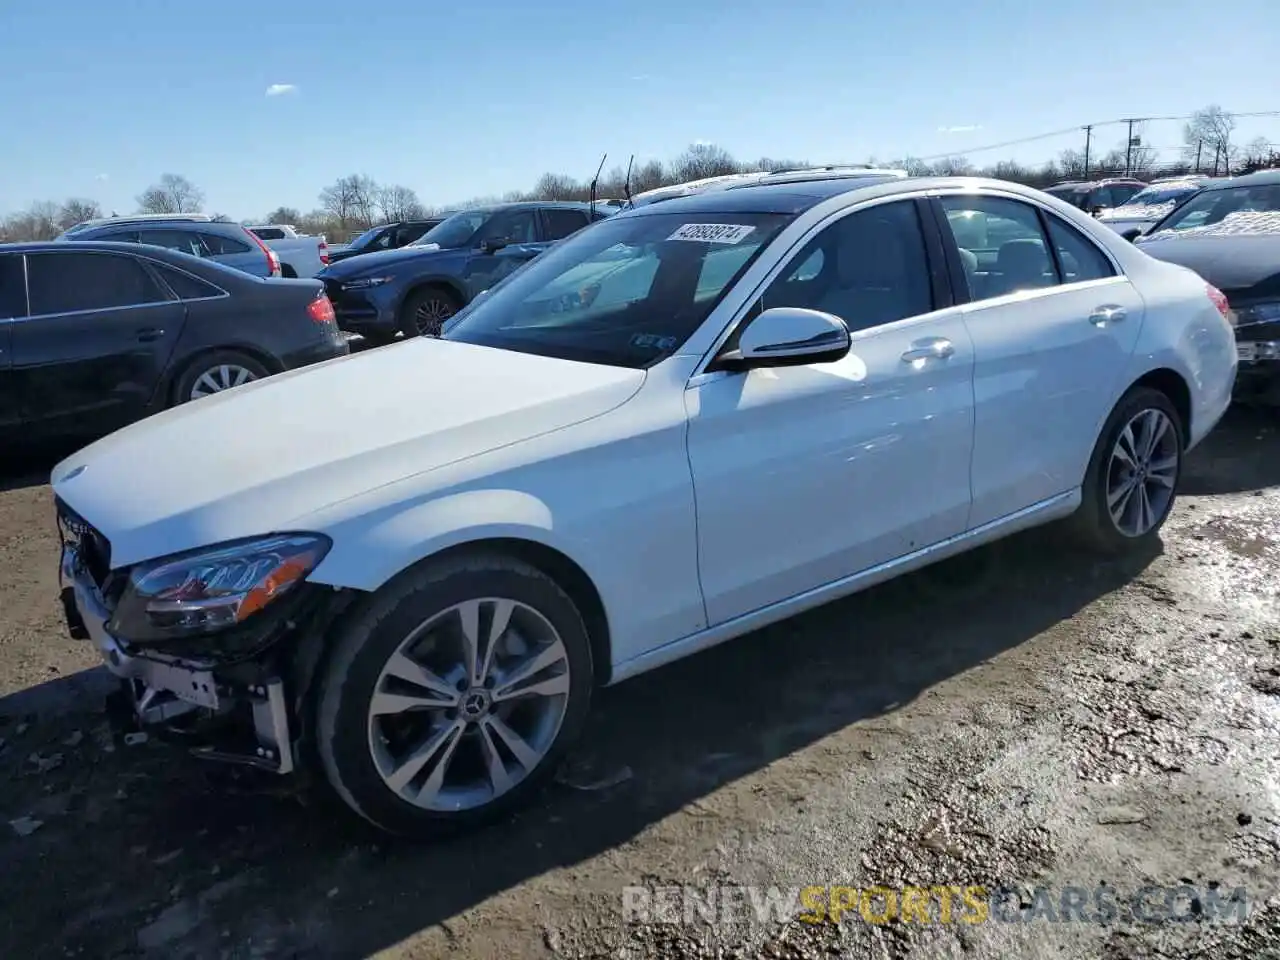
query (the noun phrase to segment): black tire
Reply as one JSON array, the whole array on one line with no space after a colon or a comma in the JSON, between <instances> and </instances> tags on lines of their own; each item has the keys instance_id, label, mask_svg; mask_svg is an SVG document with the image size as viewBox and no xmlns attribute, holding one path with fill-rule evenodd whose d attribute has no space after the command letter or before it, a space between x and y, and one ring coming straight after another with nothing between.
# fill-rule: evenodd
<instances>
[{"instance_id":1,"label":"black tire","mask_svg":"<svg viewBox=\"0 0 1280 960\"><path fill-rule=\"evenodd\" d=\"M241 368L249 372L253 380L262 379L270 375L270 371L256 358L237 350L217 350L198 357L190 363L174 383L170 398L170 405L175 406L193 399L192 394L197 384L206 373L213 372L219 374L223 366Z\"/></svg>"},{"instance_id":2,"label":"black tire","mask_svg":"<svg viewBox=\"0 0 1280 960\"><path fill-rule=\"evenodd\" d=\"M439 336L444 322L464 306L455 293L447 288L433 285L421 288L410 293L403 302L399 315L399 327L405 337L428 336ZM424 310L430 312L434 318L430 323L424 326L418 315Z\"/></svg>"},{"instance_id":3,"label":"black tire","mask_svg":"<svg viewBox=\"0 0 1280 960\"><path fill-rule=\"evenodd\" d=\"M588 713L594 683L590 645L582 617L571 599L556 583L532 566L499 554L477 554L413 567L381 588L339 628L318 685L313 740L328 782L347 806L380 829L393 834L420 838L437 837L481 826L507 816L530 801L545 784L580 733ZM567 702L559 729L541 761L510 790L478 806L455 812L433 811L414 805L395 793L378 772L371 750L368 721L369 706L383 668L411 631L441 611L468 599L509 598L534 608L554 627L565 647L570 676Z\"/></svg>"},{"instance_id":4,"label":"black tire","mask_svg":"<svg viewBox=\"0 0 1280 960\"><path fill-rule=\"evenodd\" d=\"M1158 539L1160 530L1176 502L1177 487L1181 477L1186 440L1186 426L1168 396L1159 390L1139 386L1131 389L1121 398L1104 425L1092 454L1082 489L1082 504L1067 523L1070 534L1082 545L1105 554L1112 555L1147 549ZM1107 504L1107 490L1112 452L1123 430L1140 412L1156 409L1168 418L1176 434L1177 461L1172 495L1152 526L1144 534L1133 536L1122 533L1113 519Z\"/></svg>"}]
</instances>

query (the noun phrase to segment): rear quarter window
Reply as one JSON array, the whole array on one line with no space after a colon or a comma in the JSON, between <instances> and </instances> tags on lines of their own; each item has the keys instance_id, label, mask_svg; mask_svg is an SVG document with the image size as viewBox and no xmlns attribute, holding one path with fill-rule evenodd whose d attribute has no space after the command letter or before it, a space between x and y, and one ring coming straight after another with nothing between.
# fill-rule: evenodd
<instances>
[{"instance_id":1,"label":"rear quarter window","mask_svg":"<svg viewBox=\"0 0 1280 960\"><path fill-rule=\"evenodd\" d=\"M249 244L240 240L218 234L200 233L200 237L211 256L245 253L250 252L251 248Z\"/></svg>"}]
</instances>

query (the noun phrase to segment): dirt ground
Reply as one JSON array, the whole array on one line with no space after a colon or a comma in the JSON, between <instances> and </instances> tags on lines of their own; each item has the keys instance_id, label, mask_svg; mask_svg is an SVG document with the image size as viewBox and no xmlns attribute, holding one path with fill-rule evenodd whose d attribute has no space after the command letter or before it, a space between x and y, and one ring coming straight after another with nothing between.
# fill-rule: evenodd
<instances>
[{"instance_id":1,"label":"dirt ground","mask_svg":"<svg viewBox=\"0 0 1280 960\"><path fill-rule=\"evenodd\" d=\"M382 840L313 792L291 790L273 778L206 766L163 745L113 742L100 716L102 675L87 644L66 639L55 597L55 543L45 461L12 467L0 489L0 957L398 958L689 957L1261 958L1280 957L1280 474L1280 422L1273 414L1235 410L1188 463L1179 504L1156 555L1103 563L1065 549L1052 531L1035 531L750 636L602 693L586 740L543 804L505 825L445 844L418 845ZM1001 921L867 923L854 910L841 924L665 917L623 921L623 888L672 886L980 885L1012 891ZM1106 886L1124 901L1143 886L1188 887L1180 923L1122 911L1109 922L1056 917L1040 901L1042 891ZM1203 898L1245 887L1248 919L1214 917Z\"/></svg>"}]
</instances>

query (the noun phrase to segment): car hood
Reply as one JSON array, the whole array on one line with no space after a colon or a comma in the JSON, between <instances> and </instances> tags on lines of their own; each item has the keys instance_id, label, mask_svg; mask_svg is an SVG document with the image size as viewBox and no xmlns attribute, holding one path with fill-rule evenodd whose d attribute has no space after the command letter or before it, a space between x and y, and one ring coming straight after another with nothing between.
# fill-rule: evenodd
<instances>
[{"instance_id":1,"label":"car hood","mask_svg":"<svg viewBox=\"0 0 1280 960\"><path fill-rule=\"evenodd\" d=\"M1280 231L1273 233L1250 233L1232 229L1229 219L1212 227L1156 233L1139 239L1136 246L1151 257L1191 268L1207 281L1227 293L1237 292L1245 296L1254 295L1253 291L1274 286L1276 278L1280 275ZM1256 295L1266 295L1264 289Z\"/></svg>"},{"instance_id":2,"label":"car hood","mask_svg":"<svg viewBox=\"0 0 1280 960\"><path fill-rule=\"evenodd\" d=\"M407 247L399 249L362 253L357 256L345 257L327 268L319 274L320 279L329 278L339 280L356 275L402 264L455 253L459 251L442 249L438 247Z\"/></svg>"},{"instance_id":3,"label":"car hood","mask_svg":"<svg viewBox=\"0 0 1280 960\"><path fill-rule=\"evenodd\" d=\"M1158 204L1130 204L1108 209L1097 218L1104 222L1118 220L1142 222L1143 221L1154 222L1162 218L1173 209L1176 204L1172 202Z\"/></svg>"},{"instance_id":4,"label":"car hood","mask_svg":"<svg viewBox=\"0 0 1280 960\"><path fill-rule=\"evenodd\" d=\"M51 480L55 494L101 532L111 544L113 567L227 540L288 529L297 518L373 489L598 416L625 402L644 383L645 371L568 361L431 338L419 339L341 358L269 378L160 413L99 440L55 466Z\"/></svg>"}]
</instances>

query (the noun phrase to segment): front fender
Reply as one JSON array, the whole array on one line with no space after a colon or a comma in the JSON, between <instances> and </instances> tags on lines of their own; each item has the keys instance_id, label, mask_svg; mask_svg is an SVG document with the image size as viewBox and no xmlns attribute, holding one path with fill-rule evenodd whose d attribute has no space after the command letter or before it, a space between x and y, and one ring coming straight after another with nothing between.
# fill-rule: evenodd
<instances>
[{"instance_id":1,"label":"front fender","mask_svg":"<svg viewBox=\"0 0 1280 960\"><path fill-rule=\"evenodd\" d=\"M470 542L504 538L533 541L571 556L570 550L555 535L550 507L526 492L503 489L481 489L428 498L412 503L398 503L323 529L335 541L331 551L309 579L327 585L373 591L406 568L441 551Z\"/></svg>"}]
</instances>

